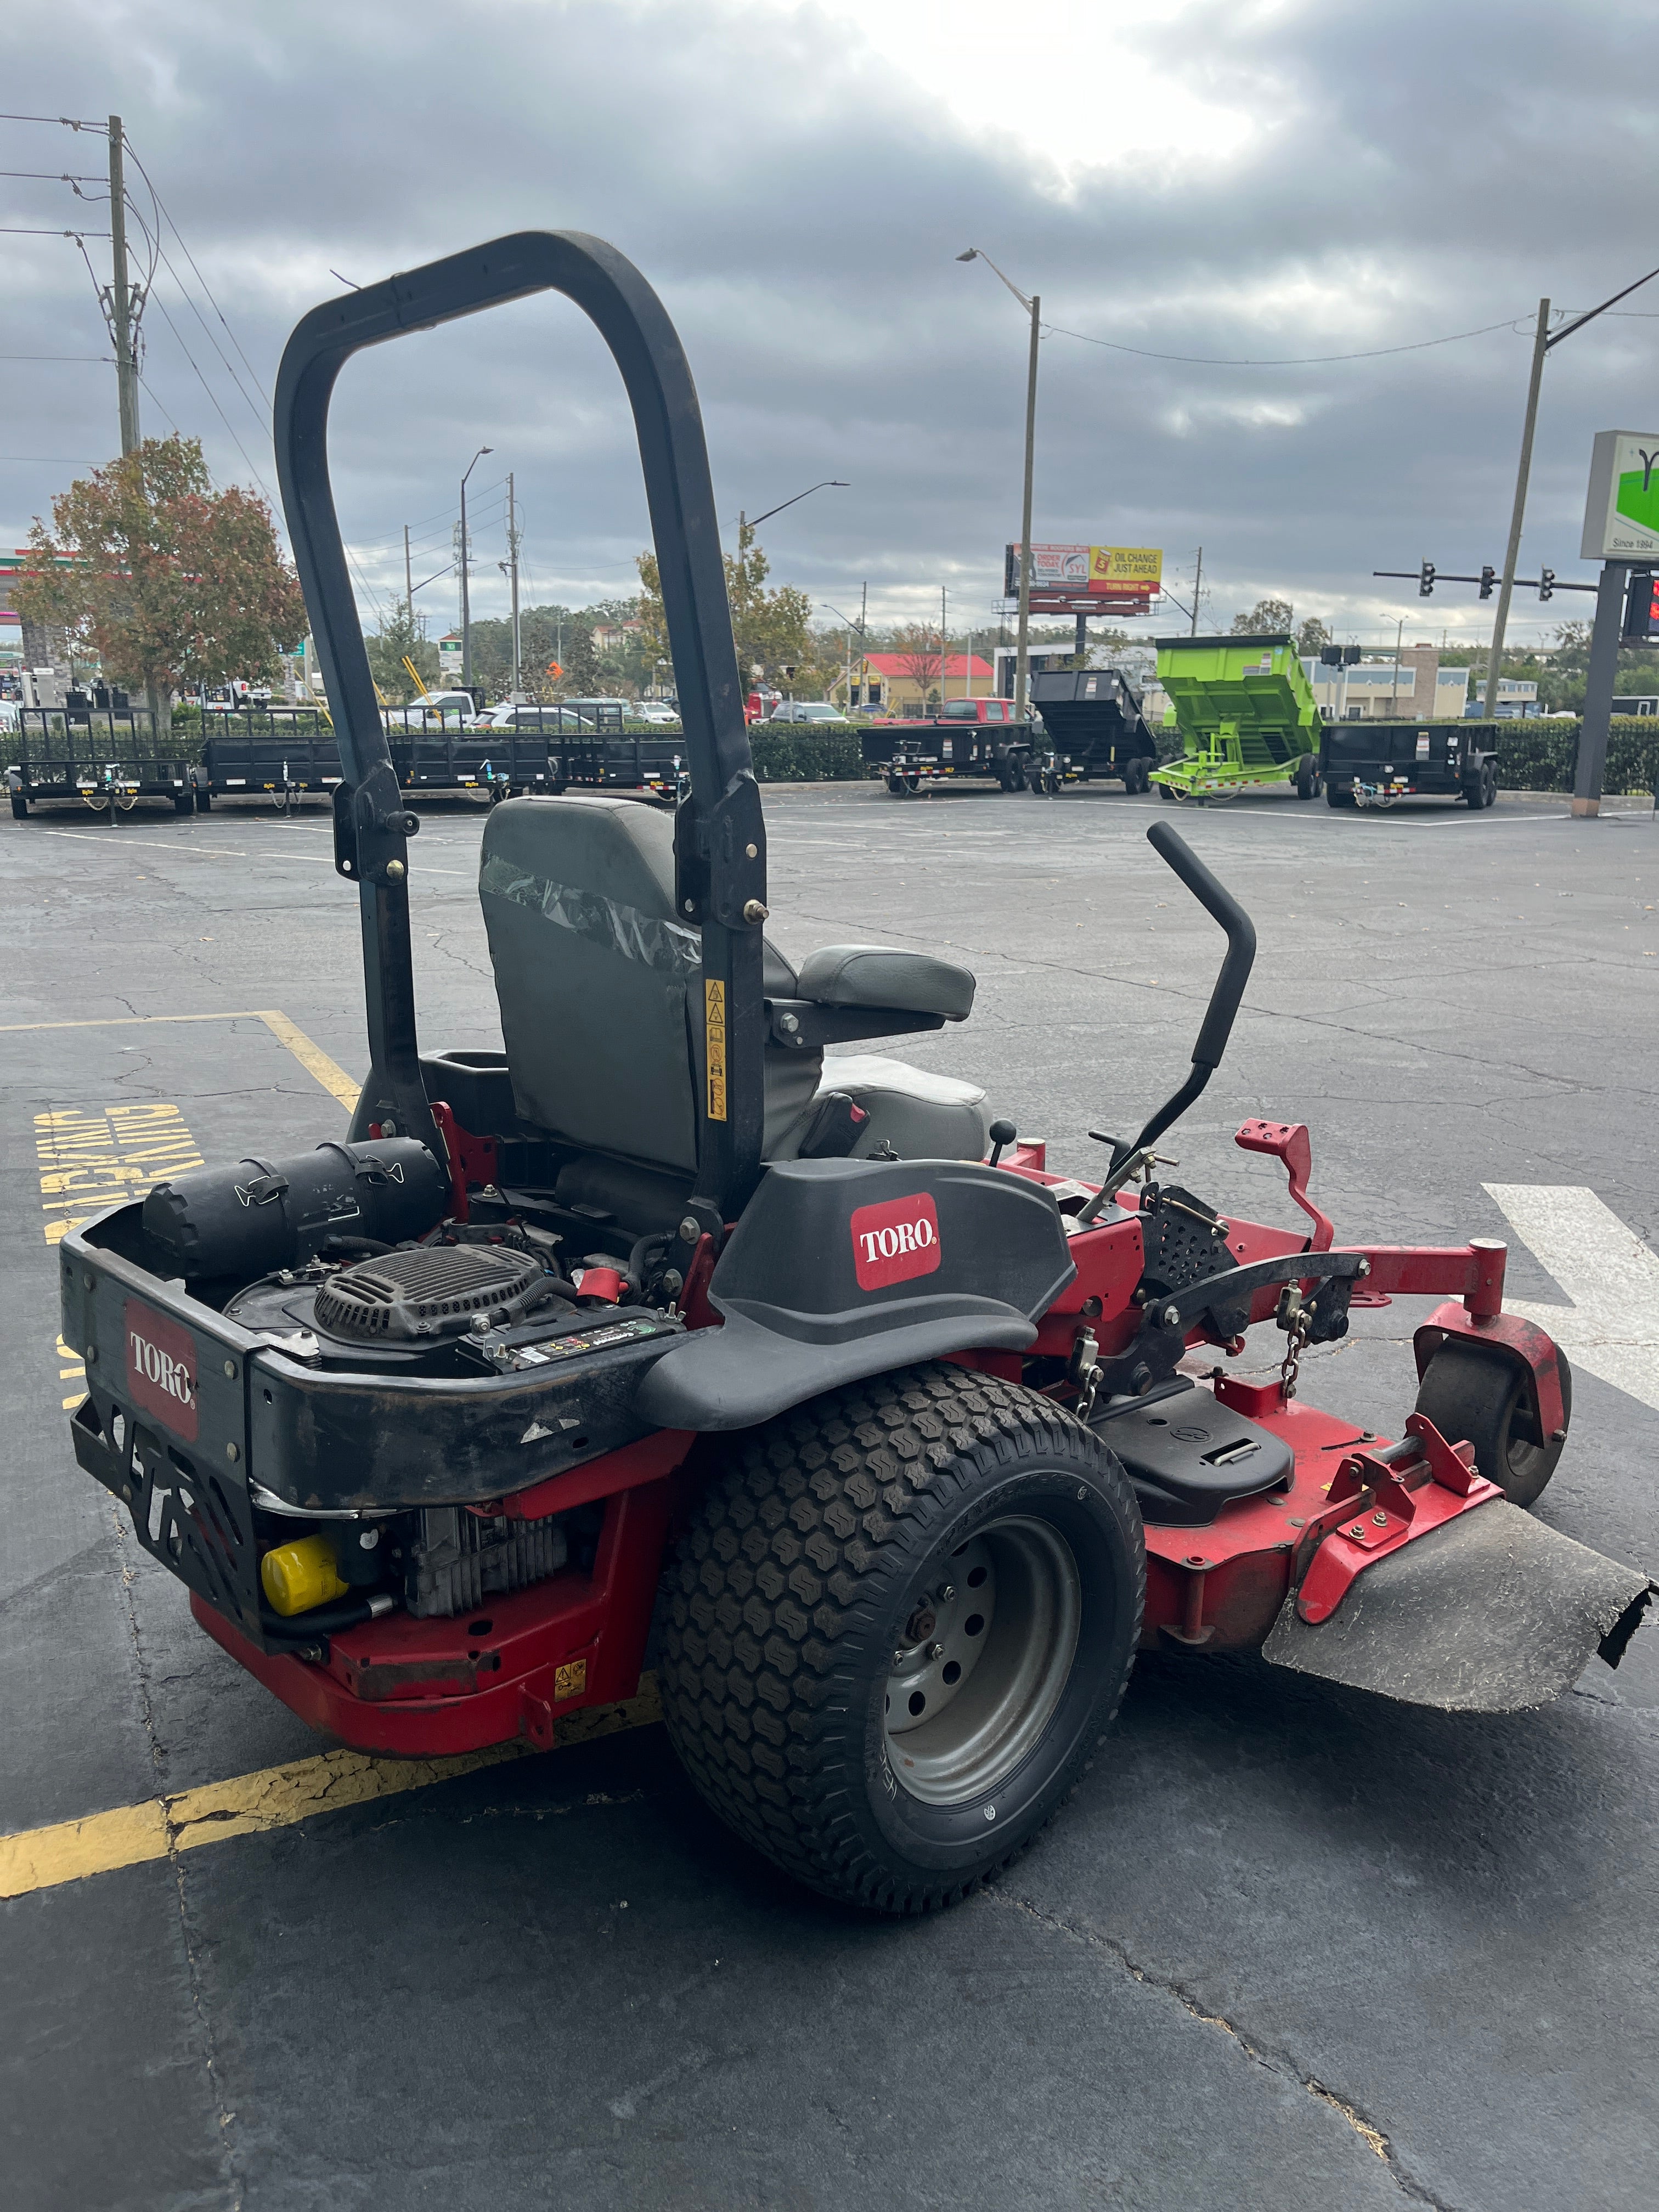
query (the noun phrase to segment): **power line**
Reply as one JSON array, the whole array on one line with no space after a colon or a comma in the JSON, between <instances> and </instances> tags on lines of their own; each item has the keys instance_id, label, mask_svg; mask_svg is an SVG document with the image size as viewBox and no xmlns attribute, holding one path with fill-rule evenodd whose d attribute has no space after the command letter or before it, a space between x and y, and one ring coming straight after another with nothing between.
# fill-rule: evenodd
<instances>
[{"instance_id":1,"label":"power line","mask_svg":"<svg viewBox=\"0 0 1659 2212\"><path fill-rule=\"evenodd\" d=\"M237 340L171 213L160 200L159 195L139 155L134 151L132 157L151 193L160 216L170 226L205 295L269 408L273 407L272 397Z\"/></svg>"},{"instance_id":2,"label":"power line","mask_svg":"<svg viewBox=\"0 0 1659 2212\"><path fill-rule=\"evenodd\" d=\"M0 114L0 121L4 121L64 125L76 131L84 130L107 136L107 124L100 122L79 120L64 116L40 116L23 114Z\"/></svg>"},{"instance_id":3,"label":"power line","mask_svg":"<svg viewBox=\"0 0 1659 2212\"><path fill-rule=\"evenodd\" d=\"M111 235L110 232L81 231L6 226L0 226L0 234L33 235L70 238L78 240L88 236L107 240Z\"/></svg>"},{"instance_id":4,"label":"power line","mask_svg":"<svg viewBox=\"0 0 1659 2212\"><path fill-rule=\"evenodd\" d=\"M44 173L0 171L0 177L29 180L58 181L72 184L104 184L106 179L94 176L73 175L67 173Z\"/></svg>"},{"instance_id":5,"label":"power line","mask_svg":"<svg viewBox=\"0 0 1659 2212\"><path fill-rule=\"evenodd\" d=\"M1237 358L1184 356L1150 350L1081 333L1053 324L1044 324L1044 331L1097 346L1145 358L1195 365L1238 367L1267 367L1317 365L1374 358L1435 348L1504 329L1514 330L1519 319L1512 318L1471 331L1404 344L1328 356L1270 358Z\"/></svg>"},{"instance_id":6,"label":"power line","mask_svg":"<svg viewBox=\"0 0 1659 2212\"><path fill-rule=\"evenodd\" d=\"M51 356L21 354L0 354L0 361L15 362L89 362L102 365L111 365L113 356Z\"/></svg>"}]
</instances>

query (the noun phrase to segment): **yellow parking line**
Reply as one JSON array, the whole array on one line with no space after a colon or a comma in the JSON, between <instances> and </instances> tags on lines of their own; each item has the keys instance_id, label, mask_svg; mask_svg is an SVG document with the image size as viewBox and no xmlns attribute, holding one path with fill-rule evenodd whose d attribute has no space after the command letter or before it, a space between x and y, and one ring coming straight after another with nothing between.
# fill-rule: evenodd
<instances>
[{"instance_id":1,"label":"yellow parking line","mask_svg":"<svg viewBox=\"0 0 1659 2212\"><path fill-rule=\"evenodd\" d=\"M348 1109L355 1109L361 1087L280 1011L274 1010L240 1010L223 1012L77 1019L0 1025L0 1033L97 1027L246 1019L257 1019L264 1023L276 1038L299 1059L307 1070Z\"/></svg>"},{"instance_id":2,"label":"yellow parking line","mask_svg":"<svg viewBox=\"0 0 1659 2212\"><path fill-rule=\"evenodd\" d=\"M325 1089L330 1091L349 1111L356 1109L360 1093L360 1085L278 1010L262 1011L258 1016Z\"/></svg>"},{"instance_id":3,"label":"yellow parking line","mask_svg":"<svg viewBox=\"0 0 1659 2212\"><path fill-rule=\"evenodd\" d=\"M341 1750L72 1820L0 1837L0 1899L15 1898L179 1852L296 1825L317 1815L416 1790L459 1776L535 1753L527 1743L518 1741L470 1753L423 1760L397 1759ZM654 1676L645 1674L636 1697L623 1703L578 1711L555 1723L556 1748L565 1748L649 1724L661 1718Z\"/></svg>"}]
</instances>

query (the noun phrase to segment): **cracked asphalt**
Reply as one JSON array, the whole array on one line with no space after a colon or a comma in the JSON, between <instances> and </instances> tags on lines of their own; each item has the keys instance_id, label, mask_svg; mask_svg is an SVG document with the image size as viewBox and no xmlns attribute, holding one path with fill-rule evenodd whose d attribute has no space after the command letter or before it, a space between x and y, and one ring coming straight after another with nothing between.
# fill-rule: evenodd
<instances>
[{"instance_id":1,"label":"cracked asphalt","mask_svg":"<svg viewBox=\"0 0 1659 2212\"><path fill-rule=\"evenodd\" d=\"M1118 1725L1064 1814L1001 1883L953 1913L913 1926L866 1920L801 1893L736 1845L693 1796L655 1725L21 1895L4 1905L4 2203L27 2212L120 2208L1437 2208L1475 2212L1648 2206L1656 2146L1659 1631L1648 1627L1615 1675L1597 1661L1557 1706L1498 1720L1419 1711L1241 1660L1143 1656ZM344 1111L252 1010L277 1009L354 1075L363 1065L356 898L333 874L325 814L283 822L246 806L192 821L137 811L117 830L62 810L0 830L0 907L9 951L0 1124L8 1449L0 1580L1 1829L11 1832L154 1801L313 1755L325 1747L192 1627L181 1589L141 1552L70 1455L35 1116L167 1102L208 1159L296 1150L341 1132ZM1316 1195L1346 1233L1436 1242L1510 1232L1484 1184L1583 1184L1650 1246L1656 1242L1659 825L1636 813L1575 824L1554 801L1355 817L1274 795L1181 816L1182 831L1254 914L1261 948L1226 1065L1170 1141L1185 1184L1231 1211L1290 1219L1279 1170L1230 1141L1249 1114L1310 1123ZM769 791L773 927L787 951L856 938L948 951L981 979L971 1022L890 1049L975 1078L1062 1169L1099 1163L1085 1132L1135 1121L1182 1076L1221 941L1143 841L1158 804L1091 789L1049 803L966 793L904 805L867 787ZM430 801L412 858L422 1031L430 1045L500 1042L473 878L481 817L465 802ZM1581 1373L1571 1444L1539 1510L1551 1524L1631 1564L1659 1569L1658 1413ZM1413 1301L1400 1300L1304 1364L1304 1395L1391 1434L1412 1404ZM1517 1242L1508 1279L1516 1297L1560 1304L1564 1291Z\"/></svg>"}]
</instances>

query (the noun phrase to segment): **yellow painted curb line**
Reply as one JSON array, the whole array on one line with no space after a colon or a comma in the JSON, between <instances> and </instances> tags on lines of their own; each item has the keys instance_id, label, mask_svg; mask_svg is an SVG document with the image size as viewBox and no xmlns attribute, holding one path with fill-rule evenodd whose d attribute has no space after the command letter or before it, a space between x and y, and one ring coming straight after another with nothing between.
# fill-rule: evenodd
<instances>
[{"instance_id":1,"label":"yellow painted curb line","mask_svg":"<svg viewBox=\"0 0 1659 2212\"><path fill-rule=\"evenodd\" d=\"M521 1740L472 1753L424 1760L399 1759L340 1750L165 1796L0 1838L0 1899L16 1898L104 1873L240 1838L292 1826L317 1815L417 1790L448 1779L538 1753ZM633 1700L579 1711L555 1723L556 1749L651 1724L662 1717L654 1677L646 1674Z\"/></svg>"}]
</instances>

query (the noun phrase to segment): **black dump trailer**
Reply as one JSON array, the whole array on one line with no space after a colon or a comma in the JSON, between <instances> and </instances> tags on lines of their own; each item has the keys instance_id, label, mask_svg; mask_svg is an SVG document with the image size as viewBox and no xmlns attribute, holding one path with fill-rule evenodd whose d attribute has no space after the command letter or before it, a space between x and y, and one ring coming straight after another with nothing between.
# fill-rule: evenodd
<instances>
[{"instance_id":1,"label":"black dump trailer","mask_svg":"<svg viewBox=\"0 0 1659 2212\"><path fill-rule=\"evenodd\" d=\"M860 752L866 775L884 781L894 797L913 797L936 781L981 778L995 781L1006 793L1036 787L1031 776L1038 748L1033 722L1015 720L1012 702L990 697L946 702L937 716L873 723L860 731Z\"/></svg>"},{"instance_id":2,"label":"black dump trailer","mask_svg":"<svg viewBox=\"0 0 1659 2212\"><path fill-rule=\"evenodd\" d=\"M281 811L291 811L303 792L329 792L343 780L337 738L325 718L313 711L289 714L251 709L212 718L204 738L201 760L191 770L195 810L210 811L215 796L271 795Z\"/></svg>"},{"instance_id":3,"label":"black dump trailer","mask_svg":"<svg viewBox=\"0 0 1659 2212\"><path fill-rule=\"evenodd\" d=\"M1127 793L1146 791L1157 754L1155 736L1143 716L1140 696L1119 671L1085 669L1038 672L1031 680L1032 702L1048 735L1049 757L1045 764L1060 782L1120 778Z\"/></svg>"},{"instance_id":4,"label":"black dump trailer","mask_svg":"<svg viewBox=\"0 0 1659 2212\"><path fill-rule=\"evenodd\" d=\"M1498 720L1401 720L1327 722L1321 733L1320 769L1328 805L1334 808L1389 808L1403 799L1422 797L1465 802L1474 811L1491 807L1496 799L1498 735L1502 726Z\"/></svg>"}]
</instances>

